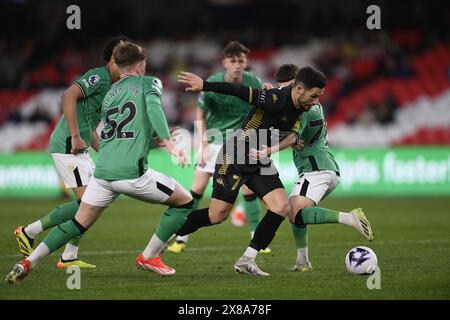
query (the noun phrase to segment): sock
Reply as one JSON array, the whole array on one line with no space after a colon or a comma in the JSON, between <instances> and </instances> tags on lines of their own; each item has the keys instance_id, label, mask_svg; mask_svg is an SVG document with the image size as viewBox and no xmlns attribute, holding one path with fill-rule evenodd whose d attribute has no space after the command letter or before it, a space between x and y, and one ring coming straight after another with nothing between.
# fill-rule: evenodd
<instances>
[{"instance_id":1,"label":"sock","mask_svg":"<svg viewBox=\"0 0 450 320\"><path fill-rule=\"evenodd\" d=\"M183 236L177 236L176 238L176 242L178 243L182 243L186 244L188 241L189 236L187 235Z\"/></svg>"},{"instance_id":2,"label":"sock","mask_svg":"<svg viewBox=\"0 0 450 320\"><path fill-rule=\"evenodd\" d=\"M79 206L79 201L73 201L61 205L57 207L44 217L40 220L43 230L46 230L50 228L58 225L62 223L70 220L74 218L78 210Z\"/></svg>"},{"instance_id":3,"label":"sock","mask_svg":"<svg viewBox=\"0 0 450 320\"><path fill-rule=\"evenodd\" d=\"M191 190L190 192L193 198L193 205L191 211L194 211L198 209L201 199L203 196L203 194L199 194ZM187 235L183 236L177 236L176 238L176 242L178 243L182 243L186 244L188 242L189 236Z\"/></svg>"},{"instance_id":4,"label":"sock","mask_svg":"<svg viewBox=\"0 0 450 320\"><path fill-rule=\"evenodd\" d=\"M164 242L168 241L170 237L180 229L186 221L186 218L191 210L192 209L193 201L191 201L183 206L177 207L169 207L161 216L161 218L155 233L160 240Z\"/></svg>"},{"instance_id":5,"label":"sock","mask_svg":"<svg viewBox=\"0 0 450 320\"><path fill-rule=\"evenodd\" d=\"M257 230L256 228L254 236L252 239L249 246L250 247L258 251L266 249L275 236L277 230L285 218L269 210L268 209L266 214L258 225Z\"/></svg>"},{"instance_id":6,"label":"sock","mask_svg":"<svg viewBox=\"0 0 450 320\"><path fill-rule=\"evenodd\" d=\"M78 246L74 245L69 242L66 246L64 251L61 256L61 259L65 261L73 260L77 260Z\"/></svg>"},{"instance_id":7,"label":"sock","mask_svg":"<svg viewBox=\"0 0 450 320\"><path fill-rule=\"evenodd\" d=\"M302 248L297 248L297 263L306 263L304 262L309 261L308 254L308 248L306 247Z\"/></svg>"},{"instance_id":8,"label":"sock","mask_svg":"<svg viewBox=\"0 0 450 320\"><path fill-rule=\"evenodd\" d=\"M85 233L86 229L74 219L72 219L57 226L57 227L53 228L51 232L44 238L42 242L46 244L49 249L50 253L56 250L73 238L79 235Z\"/></svg>"},{"instance_id":9,"label":"sock","mask_svg":"<svg viewBox=\"0 0 450 320\"><path fill-rule=\"evenodd\" d=\"M193 201L192 211L193 211L197 210L201 201L201 199L203 196L203 194L199 194L191 190L190 192L193 198L194 203Z\"/></svg>"},{"instance_id":10,"label":"sock","mask_svg":"<svg viewBox=\"0 0 450 320\"><path fill-rule=\"evenodd\" d=\"M260 213L260 208L258 200L255 194L251 194L253 195L245 195L244 198L244 209L247 220L251 231L255 231L259 223L260 219L259 215Z\"/></svg>"},{"instance_id":11,"label":"sock","mask_svg":"<svg viewBox=\"0 0 450 320\"><path fill-rule=\"evenodd\" d=\"M353 215L348 213L343 212L339 212L339 223L354 227L355 225L355 223Z\"/></svg>"},{"instance_id":12,"label":"sock","mask_svg":"<svg viewBox=\"0 0 450 320\"><path fill-rule=\"evenodd\" d=\"M50 251L47 245L43 242L41 242L26 259L30 261L32 269L41 259L50 254Z\"/></svg>"},{"instance_id":13,"label":"sock","mask_svg":"<svg viewBox=\"0 0 450 320\"><path fill-rule=\"evenodd\" d=\"M308 233L307 226L305 225L301 226L297 226L291 223L291 227L297 249L302 248L306 248L308 243Z\"/></svg>"},{"instance_id":14,"label":"sock","mask_svg":"<svg viewBox=\"0 0 450 320\"><path fill-rule=\"evenodd\" d=\"M244 256L248 257L253 259L257 257L258 251L251 247L248 247L244 253Z\"/></svg>"},{"instance_id":15,"label":"sock","mask_svg":"<svg viewBox=\"0 0 450 320\"><path fill-rule=\"evenodd\" d=\"M166 246L166 242L161 240L155 233L150 240L146 248L144 249L143 254L144 259L148 259L156 257L165 247Z\"/></svg>"},{"instance_id":16,"label":"sock","mask_svg":"<svg viewBox=\"0 0 450 320\"><path fill-rule=\"evenodd\" d=\"M324 208L316 207L306 208L299 210L295 218L295 225L300 227L304 225L311 224L337 223L339 223L339 212L332 210Z\"/></svg>"},{"instance_id":17,"label":"sock","mask_svg":"<svg viewBox=\"0 0 450 320\"><path fill-rule=\"evenodd\" d=\"M191 233L202 227L212 225L212 224L209 218L208 212L209 208L203 208L195 211L193 211L189 214L185 223L184 224L176 233L179 236L183 236Z\"/></svg>"},{"instance_id":18,"label":"sock","mask_svg":"<svg viewBox=\"0 0 450 320\"><path fill-rule=\"evenodd\" d=\"M42 224L40 220L37 221L32 223L28 225L24 228L24 231L26 235L29 239L35 239L38 235L44 231Z\"/></svg>"}]
</instances>

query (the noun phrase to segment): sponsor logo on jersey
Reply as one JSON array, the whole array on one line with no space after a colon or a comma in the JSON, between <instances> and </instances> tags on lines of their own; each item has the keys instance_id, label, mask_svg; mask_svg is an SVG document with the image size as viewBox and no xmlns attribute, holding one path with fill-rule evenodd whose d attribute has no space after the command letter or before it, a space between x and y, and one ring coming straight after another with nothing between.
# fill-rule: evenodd
<instances>
[{"instance_id":1,"label":"sponsor logo on jersey","mask_svg":"<svg viewBox=\"0 0 450 320\"><path fill-rule=\"evenodd\" d=\"M93 75L88 78L88 82L92 85L94 85L101 79L99 75Z\"/></svg>"}]
</instances>

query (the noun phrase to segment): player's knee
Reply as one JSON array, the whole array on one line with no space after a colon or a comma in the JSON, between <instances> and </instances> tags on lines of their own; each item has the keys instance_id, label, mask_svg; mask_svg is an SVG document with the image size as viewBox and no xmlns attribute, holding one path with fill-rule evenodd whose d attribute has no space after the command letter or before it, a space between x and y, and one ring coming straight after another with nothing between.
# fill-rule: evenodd
<instances>
[{"instance_id":1,"label":"player's knee","mask_svg":"<svg viewBox=\"0 0 450 320\"><path fill-rule=\"evenodd\" d=\"M282 201L284 202L275 203L274 205L270 206L270 210L279 214L283 216L284 217L288 215L290 211L290 208L288 202Z\"/></svg>"},{"instance_id":2,"label":"player's knee","mask_svg":"<svg viewBox=\"0 0 450 320\"><path fill-rule=\"evenodd\" d=\"M210 209L209 213L209 217L212 224L219 224L226 220L228 216L229 212L225 209L221 209L219 210L211 211Z\"/></svg>"},{"instance_id":3,"label":"player's knee","mask_svg":"<svg viewBox=\"0 0 450 320\"><path fill-rule=\"evenodd\" d=\"M191 210L193 206L193 204L194 202L192 197L189 198L191 199L187 199L187 201L183 204L176 207L176 208L183 209L187 209Z\"/></svg>"},{"instance_id":4,"label":"player's knee","mask_svg":"<svg viewBox=\"0 0 450 320\"><path fill-rule=\"evenodd\" d=\"M290 223L293 224L294 224L295 218L295 213L291 211L290 210L288 217Z\"/></svg>"},{"instance_id":5,"label":"player's knee","mask_svg":"<svg viewBox=\"0 0 450 320\"><path fill-rule=\"evenodd\" d=\"M291 224L295 224L295 220L297 215L300 214L302 209L300 209L296 211L291 210L289 213L289 221Z\"/></svg>"}]
</instances>

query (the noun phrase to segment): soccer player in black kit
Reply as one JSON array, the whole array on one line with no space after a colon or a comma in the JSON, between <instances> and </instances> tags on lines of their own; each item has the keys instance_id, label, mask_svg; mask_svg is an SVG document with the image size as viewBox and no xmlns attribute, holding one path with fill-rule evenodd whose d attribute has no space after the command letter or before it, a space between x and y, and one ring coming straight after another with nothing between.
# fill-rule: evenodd
<instances>
[{"instance_id":1,"label":"soccer player in black kit","mask_svg":"<svg viewBox=\"0 0 450 320\"><path fill-rule=\"evenodd\" d=\"M270 160L263 162L251 159L249 152L251 148L261 148L261 144L270 144L277 139L281 140L291 132L297 132L299 128L299 115L318 103L319 97L323 94L326 83L324 74L310 67L302 67L296 75L294 84L286 87L271 89L257 89L235 84L223 82L206 82L193 73L183 72L178 76L178 81L190 85L185 90L194 92L209 91L229 95L233 95L247 102L253 106L241 126L229 140L224 144L216 162L215 172L213 178L213 189L210 207L194 211L190 213L185 223L176 234L181 236L192 233L201 227L218 224L226 220L233 207L241 186L245 184L261 198L268 208L266 215L260 222L248 247L242 256L236 262L233 269L237 272L259 276L269 276L269 274L261 270L255 260L259 251L266 248L273 239L277 230L284 219L289 213L289 204L284 188L277 171Z\"/></svg>"}]
</instances>

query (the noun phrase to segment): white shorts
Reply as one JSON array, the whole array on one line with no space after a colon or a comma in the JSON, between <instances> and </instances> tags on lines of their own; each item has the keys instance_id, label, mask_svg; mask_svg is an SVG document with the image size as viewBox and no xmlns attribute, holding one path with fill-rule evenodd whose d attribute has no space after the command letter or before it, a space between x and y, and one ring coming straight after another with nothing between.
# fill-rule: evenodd
<instances>
[{"instance_id":1,"label":"white shorts","mask_svg":"<svg viewBox=\"0 0 450 320\"><path fill-rule=\"evenodd\" d=\"M51 153L58 174L63 181L66 188L74 188L88 185L89 182L95 168L95 165L88 153L73 154L69 154Z\"/></svg>"},{"instance_id":2,"label":"white shorts","mask_svg":"<svg viewBox=\"0 0 450 320\"><path fill-rule=\"evenodd\" d=\"M215 170L216 161L223 145L215 144L212 143L208 145L207 155L208 154L207 158L205 162L205 165L203 166L196 165L196 169L200 171L208 173L213 174Z\"/></svg>"},{"instance_id":3,"label":"white shorts","mask_svg":"<svg viewBox=\"0 0 450 320\"><path fill-rule=\"evenodd\" d=\"M335 171L319 171L304 173L301 174L298 179L295 183L291 192L290 197L297 196L303 196L310 199L314 201L316 205L324 198L333 191L339 182L339 177Z\"/></svg>"},{"instance_id":4,"label":"white shorts","mask_svg":"<svg viewBox=\"0 0 450 320\"><path fill-rule=\"evenodd\" d=\"M175 189L177 183L175 180L163 174L149 168L141 177L135 179L108 181L92 177L84 194L81 200L86 203L95 206L104 208L109 206L119 194L124 194L137 199L140 200L151 203L164 203L168 199Z\"/></svg>"}]
</instances>

